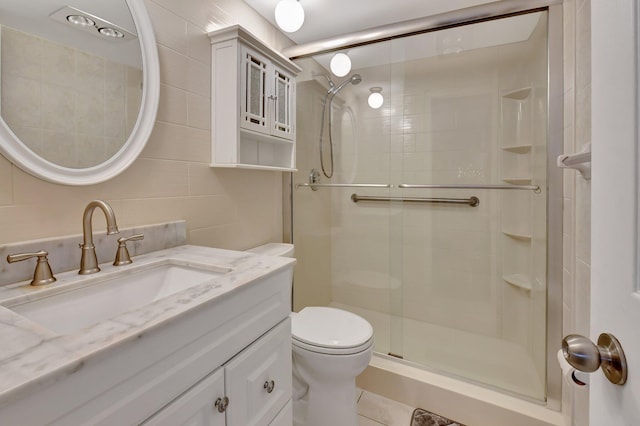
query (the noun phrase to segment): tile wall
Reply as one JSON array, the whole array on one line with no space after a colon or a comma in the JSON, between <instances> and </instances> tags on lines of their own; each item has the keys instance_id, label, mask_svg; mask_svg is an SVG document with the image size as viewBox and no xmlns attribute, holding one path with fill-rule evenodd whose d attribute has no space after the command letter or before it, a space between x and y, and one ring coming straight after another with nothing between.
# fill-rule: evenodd
<instances>
[{"instance_id":1,"label":"tile wall","mask_svg":"<svg viewBox=\"0 0 640 426\"><path fill-rule=\"evenodd\" d=\"M114 209L120 226L127 227L183 219L187 221L188 243L234 249L242 249L272 241L280 241L282 236L282 173L257 171L213 169L209 167L210 155L210 47L206 33L225 24L241 24L277 50L292 43L241 0L182 0L147 0L146 5L154 27L159 54L161 73L161 95L156 125L147 146L137 161L121 175L105 183L83 187L74 187L52 184L35 178L14 166L0 155L0 244L79 233L81 229L81 218L84 207L92 199L100 198L108 201ZM104 229L104 219L95 214L94 230Z\"/></svg>"},{"instance_id":2,"label":"tile wall","mask_svg":"<svg viewBox=\"0 0 640 426\"><path fill-rule=\"evenodd\" d=\"M2 98L1 111L3 119L22 141L35 153L59 165L74 168L91 167L106 161L121 148L135 124L142 94L142 70L4 26L1 30ZM136 111L133 117L128 116L128 111Z\"/></svg>"},{"instance_id":3,"label":"tile wall","mask_svg":"<svg viewBox=\"0 0 640 426\"><path fill-rule=\"evenodd\" d=\"M325 188L315 191L302 187L293 190L293 241L295 245L297 263L294 272L294 311L298 311L306 306L327 306L331 301L332 253L332 206L331 195L333 190ZM313 60L305 60L300 63L304 70L297 85L297 126L296 164L298 171L292 174L294 183L307 183L310 171L314 168L319 169L319 157L318 142L322 103L327 90L311 77L311 71L323 72ZM323 176L322 182L330 181Z\"/></svg>"},{"instance_id":4,"label":"tile wall","mask_svg":"<svg viewBox=\"0 0 640 426\"><path fill-rule=\"evenodd\" d=\"M500 183L502 178L532 174L531 166L503 165L501 147L525 142L503 141L500 94L524 87L538 86L547 74L545 57L536 57L540 66L531 65L531 52L542 51L534 46L546 46L542 43L532 42L477 50L444 59L440 57L395 64L389 77L393 90L383 89L387 102L378 110L367 108L365 99L350 99L344 104L354 112L357 142L350 142L351 134L336 143L336 182L392 183L395 187L390 189L332 189L332 301L489 336L500 336L531 349L532 293L503 283L502 276L519 272L531 277L531 259L502 259L500 252L513 252L514 248L502 247L501 221L510 213L522 215L514 201L502 199L499 191L403 190L396 187L401 183L430 183L475 184ZM354 192L363 195L383 195L414 197L481 197L479 207L372 203L353 203L349 196ZM365 83L377 70L358 69ZM545 132L540 135L543 164ZM349 130L348 115L343 116L343 128ZM531 194L525 194L525 205L531 206ZM533 214L528 206L524 214L530 220ZM544 300L538 310L545 313ZM544 277L540 285L544 296ZM532 256L528 248L523 256Z\"/></svg>"},{"instance_id":5,"label":"tile wall","mask_svg":"<svg viewBox=\"0 0 640 426\"><path fill-rule=\"evenodd\" d=\"M566 170L564 174L564 228L563 245L564 251L563 302L563 335L576 333L588 336L590 332L590 215L591 208L590 181L583 179L576 171ZM565 0L563 4L564 15L565 103L564 153L580 152L586 144L591 143L591 65L590 42L591 0ZM588 402L589 392L563 386L563 412L568 425L587 425L589 408Z\"/></svg>"}]
</instances>

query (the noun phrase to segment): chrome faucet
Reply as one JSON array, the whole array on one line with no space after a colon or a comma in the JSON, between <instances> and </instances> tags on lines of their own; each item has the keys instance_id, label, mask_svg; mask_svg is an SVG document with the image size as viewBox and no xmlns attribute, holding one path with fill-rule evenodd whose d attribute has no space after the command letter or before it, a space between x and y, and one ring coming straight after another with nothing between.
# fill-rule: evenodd
<instances>
[{"instance_id":1,"label":"chrome faucet","mask_svg":"<svg viewBox=\"0 0 640 426\"><path fill-rule=\"evenodd\" d=\"M81 262L79 274L91 274L100 271L93 242L92 229L92 219L93 211L98 207L104 212L107 223L107 235L119 233L117 226L113 209L105 201L99 200L93 200L85 208L83 216L83 243L79 245L82 250Z\"/></svg>"}]
</instances>

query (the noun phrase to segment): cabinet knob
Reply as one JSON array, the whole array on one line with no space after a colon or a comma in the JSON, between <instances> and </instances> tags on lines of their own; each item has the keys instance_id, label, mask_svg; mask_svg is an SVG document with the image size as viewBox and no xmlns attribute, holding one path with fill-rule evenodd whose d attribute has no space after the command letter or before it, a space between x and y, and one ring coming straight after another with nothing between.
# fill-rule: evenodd
<instances>
[{"instance_id":1,"label":"cabinet knob","mask_svg":"<svg viewBox=\"0 0 640 426\"><path fill-rule=\"evenodd\" d=\"M225 396L226 397L220 398L219 398L215 401L214 405L217 409L219 413L224 413L226 410L229 404L229 398Z\"/></svg>"},{"instance_id":2,"label":"cabinet knob","mask_svg":"<svg viewBox=\"0 0 640 426\"><path fill-rule=\"evenodd\" d=\"M272 393L275 387L275 382L272 380L268 380L266 381L265 382L263 388L266 389L267 393Z\"/></svg>"}]
</instances>

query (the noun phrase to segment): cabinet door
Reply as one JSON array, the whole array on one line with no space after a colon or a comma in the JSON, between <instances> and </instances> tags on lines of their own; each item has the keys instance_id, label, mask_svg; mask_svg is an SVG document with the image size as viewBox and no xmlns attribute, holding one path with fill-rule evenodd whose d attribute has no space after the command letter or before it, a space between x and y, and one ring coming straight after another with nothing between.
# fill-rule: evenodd
<instances>
[{"instance_id":1,"label":"cabinet door","mask_svg":"<svg viewBox=\"0 0 640 426\"><path fill-rule=\"evenodd\" d=\"M217 406L215 405L218 398L223 399L225 395L224 390L224 369L220 368L214 372L166 406L143 423L144 426L225 426L225 412L220 413Z\"/></svg>"},{"instance_id":2,"label":"cabinet door","mask_svg":"<svg viewBox=\"0 0 640 426\"><path fill-rule=\"evenodd\" d=\"M269 426L291 426L293 423L293 414L292 401L290 400L275 418L269 424Z\"/></svg>"},{"instance_id":3,"label":"cabinet door","mask_svg":"<svg viewBox=\"0 0 640 426\"><path fill-rule=\"evenodd\" d=\"M269 87L271 83L268 77L268 71L270 67L270 61L266 58L258 53L242 45L240 96L241 114L240 127L262 133L269 133L268 98L270 91Z\"/></svg>"},{"instance_id":4,"label":"cabinet door","mask_svg":"<svg viewBox=\"0 0 640 426\"><path fill-rule=\"evenodd\" d=\"M225 365L225 382L229 403L227 411L227 425L234 426L267 425L274 419L290 399L292 394L291 337L291 330L290 319L288 318L268 332Z\"/></svg>"},{"instance_id":5,"label":"cabinet door","mask_svg":"<svg viewBox=\"0 0 640 426\"><path fill-rule=\"evenodd\" d=\"M275 66L271 67L271 92L269 97L271 112L270 120L271 134L293 141L295 134L294 128L295 122L295 79L291 74Z\"/></svg>"}]
</instances>

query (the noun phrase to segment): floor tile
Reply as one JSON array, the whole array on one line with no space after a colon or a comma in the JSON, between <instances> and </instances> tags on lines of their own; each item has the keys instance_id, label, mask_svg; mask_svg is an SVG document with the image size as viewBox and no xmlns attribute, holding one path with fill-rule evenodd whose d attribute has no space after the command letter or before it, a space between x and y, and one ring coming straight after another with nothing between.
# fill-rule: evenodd
<instances>
[{"instance_id":1,"label":"floor tile","mask_svg":"<svg viewBox=\"0 0 640 426\"><path fill-rule=\"evenodd\" d=\"M384 426L383 424L375 421L363 416L358 416L358 426Z\"/></svg>"},{"instance_id":2,"label":"floor tile","mask_svg":"<svg viewBox=\"0 0 640 426\"><path fill-rule=\"evenodd\" d=\"M364 391L358 403L358 414L372 420L387 426L408 426L411 422L411 418L414 408L370 392Z\"/></svg>"}]
</instances>

